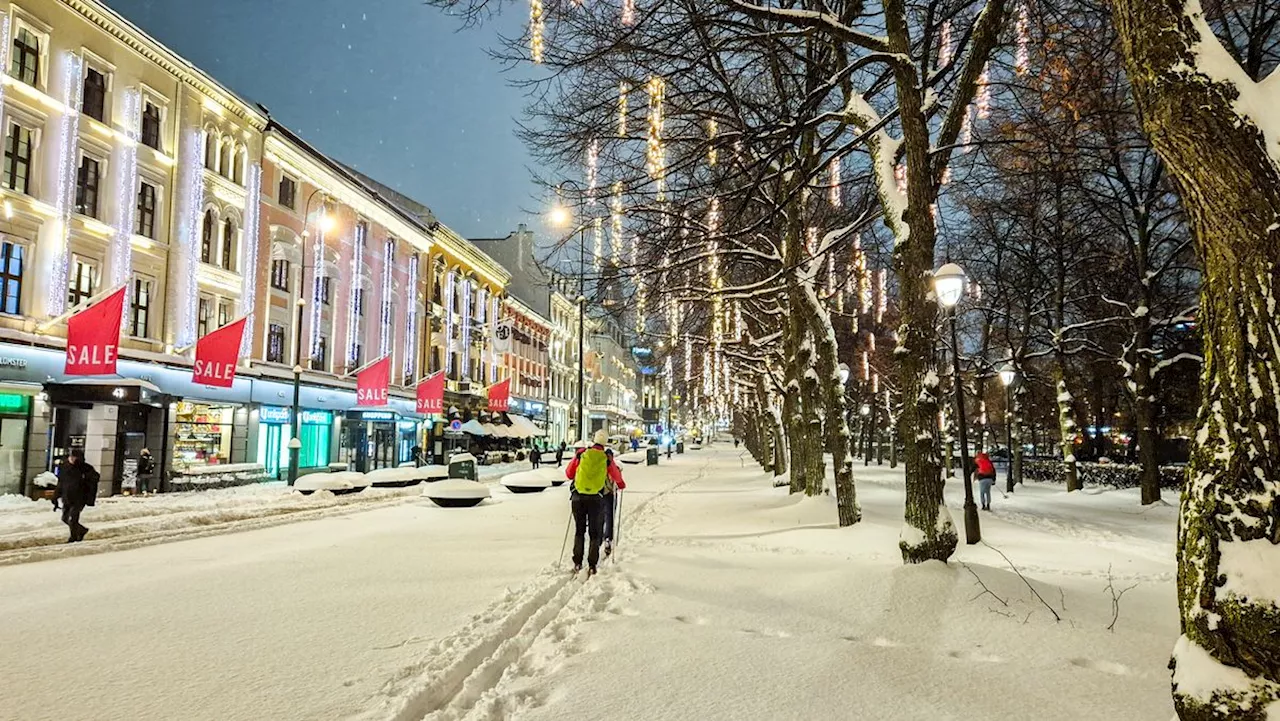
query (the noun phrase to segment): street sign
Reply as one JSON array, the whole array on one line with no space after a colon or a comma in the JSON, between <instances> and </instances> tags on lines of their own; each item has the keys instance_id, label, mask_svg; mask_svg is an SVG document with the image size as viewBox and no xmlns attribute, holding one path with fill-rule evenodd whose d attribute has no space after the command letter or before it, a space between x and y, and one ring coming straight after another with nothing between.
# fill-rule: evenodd
<instances>
[{"instance_id":1,"label":"street sign","mask_svg":"<svg viewBox=\"0 0 1280 721\"><path fill-rule=\"evenodd\" d=\"M664 429L663 425L660 424L656 426L655 432L659 434L663 433Z\"/></svg>"},{"instance_id":2,"label":"street sign","mask_svg":"<svg viewBox=\"0 0 1280 721\"><path fill-rule=\"evenodd\" d=\"M455 432L460 432L463 424L459 419L455 419L450 422L449 426L449 430Z\"/></svg>"}]
</instances>

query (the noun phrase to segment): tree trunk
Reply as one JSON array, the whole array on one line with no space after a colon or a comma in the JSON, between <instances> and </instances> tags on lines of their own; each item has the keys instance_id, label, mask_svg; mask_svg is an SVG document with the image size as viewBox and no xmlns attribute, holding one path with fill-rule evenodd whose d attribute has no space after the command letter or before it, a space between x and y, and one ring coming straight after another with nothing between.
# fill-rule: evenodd
<instances>
[{"instance_id":1,"label":"tree trunk","mask_svg":"<svg viewBox=\"0 0 1280 721\"><path fill-rule=\"evenodd\" d=\"M800 292L805 309L801 315L809 319L814 339L819 378L825 394L827 436L833 460L839 527L848 527L861 520L861 512L857 499L853 475L853 460L851 452L851 437L846 418L844 386L840 378L838 363L838 350L829 314L819 301L810 286Z\"/></svg>"},{"instance_id":2,"label":"tree trunk","mask_svg":"<svg viewBox=\"0 0 1280 721\"><path fill-rule=\"evenodd\" d=\"M1190 16L1181 0L1110 0L1144 128L1179 189L1203 271L1200 320L1204 342L1203 395L1189 471L1180 506L1178 592L1183 632L1173 653L1173 698L1178 715L1185 721L1262 721L1274 714L1280 690L1280 602L1255 580L1275 574L1273 565L1243 562L1248 557L1273 558L1280 534L1280 328L1275 284L1280 265L1280 170L1256 124L1235 111L1241 88L1256 101L1257 91L1222 48L1199 13ZM1233 70L1239 86L1196 71L1202 66L1220 74ZM1226 668L1205 668L1212 661Z\"/></svg>"},{"instance_id":3,"label":"tree trunk","mask_svg":"<svg viewBox=\"0 0 1280 721\"><path fill-rule=\"evenodd\" d=\"M1132 387L1137 425L1136 434L1140 471L1141 505L1147 505L1161 501L1160 476L1157 452L1158 435L1156 429L1154 394L1152 378L1152 358L1150 353L1144 351L1150 347L1152 335L1145 318L1139 318L1140 329L1135 335L1135 347L1137 351L1134 359Z\"/></svg>"},{"instance_id":4,"label":"tree trunk","mask_svg":"<svg viewBox=\"0 0 1280 721\"><path fill-rule=\"evenodd\" d=\"M1081 489L1076 457L1074 451L1076 430L1077 426L1072 413L1072 397L1066 386L1064 362L1059 359L1054 368L1057 393L1056 400L1058 416L1059 445L1063 460L1067 492L1073 492Z\"/></svg>"}]
</instances>

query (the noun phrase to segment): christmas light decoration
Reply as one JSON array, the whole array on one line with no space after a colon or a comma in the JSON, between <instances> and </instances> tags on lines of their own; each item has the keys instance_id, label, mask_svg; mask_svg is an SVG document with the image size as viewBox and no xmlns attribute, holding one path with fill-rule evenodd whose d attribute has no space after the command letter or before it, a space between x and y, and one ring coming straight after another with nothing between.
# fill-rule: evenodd
<instances>
[{"instance_id":1,"label":"christmas light decoration","mask_svg":"<svg viewBox=\"0 0 1280 721\"><path fill-rule=\"evenodd\" d=\"M1026 2L1019 3L1015 28L1016 36L1015 69L1019 76L1025 76L1029 69L1029 23Z\"/></svg>"},{"instance_id":2,"label":"christmas light decoration","mask_svg":"<svg viewBox=\"0 0 1280 721\"><path fill-rule=\"evenodd\" d=\"M624 26L630 26L634 24L636 12L635 0L622 0L621 23Z\"/></svg>"},{"instance_id":3,"label":"christmas light decoration","mask_svg":"<svg viewBox=\"0 0 1280 721\"><path fill-rule=\"evenodd\" d=\"M135 88L127 88L122 96L125 125L126 140L117 141L113 155L117 174L116 181L118 190L115 214L115 231L112 244L112 256L110 282L112 287L127 283L132 274L131 262L132 256L131 240L134 235L138 185L137 142L140 135L141 109L141 93Z\"/></svg>"},{"instance_id":4,"label":"christmas light decoration","mask_svg":"<svg viewBox=\"0 0 1280 721\"><path fill-rule=\"evenodd\" d=\"M9 59L11 44L11 23L9 14L0 16L0 72L8 71L9 66ZM0 121L3 117L4 101L6 93L7 83L0 82Z\"/></svg>"},{"instance_id":5,"label":"christmas light decoration","mask_svg":"<svg viewBox=\"0 0 1280 721\"><path fill-rule=\"evenodd\" d=\"M200 261L200 228L204 195L203 174L204 145L209 141L204 130L191 128L185 135L181 148L176 193L178 203L177 242L175 247L178 263L170 312L175 330L175 345L181 347L191 346L196 342L198 293L197 272ZM66 296L64 288L60 295Z\"/></svg>"},{"instance_id":6,"label":"christmas light decoration","mask_svg":"<svg viewBox=\"0 0 1280 721\"><path fill-rule=\"evenodd\" d=\"M834 254L828 252L827 257L827 271L826 294L829 298L834 295L836 286L835 279L835 261Z\"/></svg>"},{"instance_id":7,"label":"christmas light decoration","mask_svg":"<svg viewBox=\"0 0 1280 721\"><path fill-rule=\"evenodd\" d=\"M656 186L657 200L661 202L665 199L666 152L663 136L665 123L664 116L665 90L665 80L657 75L651 77L648 83L649 111L647 142L647 169Z\"/></svg>"},{"instance_id":8,"label":"christmas light decoration","mask_svg":"<svg viewBox=\"0 0 1280 721\"><path fill-rule=\"evenodd\" d=\"M706 223L708 235L709 261L708 275L712 288L719 281L719 244L718 233L720 218L720 205L718 197L713 197L709 200Z\"/></svg>"},{"instance_id":9,"label":"christmas light decoration","mask_svg":"<svg viewBox=\"0 0 1280 721\"><path fill-rule=\"evenodd\" d=\"M878 373L872 375L872 390L873 394L879 394L879 377Z\"/></svg>"},{"instance_id":10,"label":"christmas light decoration","mask_svg":"<svg viewBox=\"0 0 1280 721\"><path fill-rule=\"evenodd\" d=\"M357 298L361 306L367 302L363 278L363 266L367 237L367 224L358 222L355 227L352 250L350 290L348 294L347 322L347 362L349 366L357 362L360 343L359 324L360 318L357 305Z\"/></svg>"},{"instance_id":11,"label":"christmas light decoration","mask_svg":"<svg viewBox=\"0 0 1280 721\"><path fill-rule=\"evenodd\" d=\"M310 357L313 362L320 360L321 344L321 335L324 283L326 275L325 253L326 241L325 224L320 220L325 216L326 209L323 204L311 221L318 230L318 237L312 242L312 271L313 275L310 326Z\"/></svg>"},{"instance_id":12,"label":"christmas light decoration","mask_svg":"<svg viewBox=\"0 0 1280 721\"><path fill-rule=\"evenodd\" d=\"M75 186L77 175L79 124L82 96L82 60L78 54L68 51L62 55L62 75L63 101L59 126L58 149L58 181L55 206L56 216L55 232L57 245L53 260L48 289L48 308L50 317L62 314L66 307L67 297L70 227L70 221L75 201Z\"/></svg>"},{"instance_id":13,"label":"christmas light decoration","mask_svg":"<svg viewBox=\"0 0 1280 721\"><path fill-rule=\"evenodd\" d=\"M544 18L544 6L542 0L530 0L530 49L532 63L541 64L543 60L545 23Z\"/></svg>"},{"instance_id":14,"label":"christmas light decoration","mask_svg":"<svg viewBox=\"0 0 1280 721\"><path fill-rule=\"evenodd\" d=\"M716 146L716 138L718 134L718 123L713 119L709 119L706 124L706 129L708 141L708 147L707 154L709 166L715 167L718 162L718 150Z\"/></svg>"},{"instance_id":15,"label":"christmas light decoration","mask_svg":"<svg viewBox=\"0 0 1280 721\"><path fill-rule=\"evenodd\" d=\"M948 20L942 23L940 34L940 43L938 61L940 68L947 65L951 62L953 52L952 41L951 22Z\"/></svg>"},{"instance_id":16,"label":"christmas light decoration","mask_svg":"<svg viewBox=\"0 0 1280 721\"><path fill-rule=\"evenodd\" d=\"M841 159L837 156L831 159L829 163L829 202L834 207L839 207L842 205L841 168Z\"/></svg>"},{"instance_id":17,"label":"christmas light decoration","mask_svg":"<svg viewBox=\"0 0 1280 721\"><path fill-rule=\"evenodd\" d=\"M460 367L462 378L469 378L471 369L471 347L472 317L473 283L472 279L464 279L462 283L462 321L461 330Z\"/></svg>"},{"instance_id":18,"label":"christmas light decoration","mask_svg":"<svg viewBox=\"0 0 1280 721\"><path fill-rule=\"evenodd\" d=\"M941 184L945 186L949 184L951 180L952 176L951 166L948 164L944 169L941 179Z\"/></svg>"},{"instance_id":19,"label":"christmas light decoration","mask_svg":"<svg viewBox=\"0 0 1280 721\"><path fill-rule=\"evenodd\" d=\"M623 242L623 215L622 182L614 182L613 187L613 192L611 204L611 250L614 267L620 267Z\"/></svg>"},{"instance_id":20,"label":"christmas light decoration","mask_svg":"<svg viewBox=\"0 0 1280 721\"><path fill-rule=\"evenodd\" d=\"M455 276L453 271L448 271L446 275L444 296L445 324L445 368L446 376L451 374L454 345L454 311L455 303L454 284Z\"/></svg>"},{"instance_id":21,"label":"christmas light decoration","mask_svg":"<svg viewBox=\"0 0 1280 721\"><path fill-rule=\"evenodd\" d=\"M603 243L604 234L603 229L603 218L597 217L592 220L594 245L594 259L597 270L602 270L604 254Z\"/></svg>"},{"instance_id":22,"label":"christmas light decoration","mask_svg":"<svg viewBox=\"0 0 1280 721\"><path fill-rule=\"evenodd\" d=\"M261 164L256 162L248 168L246 176L246 198L242 216L244 224L241 257L241 271L242 277L240 307L242 316L250 319L248 325L252 328L252 318L256 310L256 303L259 244L260 207L262 171ZM240 356L247 357L251 351L252 333L243 333Z\"/></svg>"},{"instance_id":23,"label":"christmas light decoration","mask_svg":"<svg viewBox=\"0 0 1280 721\"><path fill-rule=\"evenodd\" d=\"M966 107L963 117L959 141L962 147L962 152L969 152L972 142L972 107Z\"/></svg>"},{"instance_id":24,"label":"christmas light decoration","mask_svg":"<svg viewBox=\"0 0 1280 721\"><path fill-rule=\"evenodd\" d=\"M818 242L818 229L814 226L808 226L806 233L805 246L806 256L810 258L814 256Z\"/></svg>"},{"instance_id":25,"label":"christmas light decoration","mask_svg":"<svg viewBox=\"0 0 1280 721\"><path fill-rule=\"evenodd\" d=\"M587 194L587 206L594 206L596 202L596 194L598 182L599 148L598 140L592 139L588 146L586 156Z\"/></svg>"},{"instance_id":26,"label":"christmas light decoration","mask_svg":"<svg viewBox=\"0 0 1280 721\"><path fill-rule=\"evenodd\" d=\"M900 163L895 166L894 175L896 186L899 193L905 194L908 190L907 171L905 163Z\"/></svg>"},{"instance_id":27,"label":"christmas light decoration","mask_svg":"<svg viewBox=\"0 0 1280 721\"><path fill-rule=\"evenodd\" d=\"M692 378L692 342L690 337L686 335L685 340L684 357L685 385L687 390L691 386Z\"/></svg>"},{"instance_id":28,"label":"christmas light decoration","mask_svg":"<svg viewBox=\"0 0 1280 721\"><path fill-rule=\"evenodd\" d=\"M859 278L859 285L861 292L861 310L862 314L867 315L871 314L873 299L873 291L869 269L868 270L865 254L861 254L859 258L859 264L858 268Z\"/></svg>"},{"instance_id":29,"label":"christmas light decoration","mask_svg":"<svg viewBox=\"0 0 1280 721\"><path fill-rule=\"evenodd\" d=\"M739 342L743 339L744 327L741 305L741 299L735 301L735 306L734 310L735 316L735 341Z\"/></svg>"},{"instance_id":30,"label":"christmas light decoration","mask_svg":"<svg viewBox=\"0 0 1280 721\"><path fill-rule=\"evenodd\" d=\"M629 111L628 106L628 100L630 89L630 84L625 80L620 82L618 102L618 136L625 139L627 136L628 115Z\"/></svg>"},{"instance_id":31,"label":"christmas light decoration","mask_svg":"<svg viewBox=\"0 0 1280 721\"><path fill-rule=\"evenodd\" d=\"M863 351L861 355L861 360L862 378L864 382L870 380L870 367L869 352Z\"/></svg>"},{"instance_id":32,"label":"christmas light decoration","mask_svg":"<svg viewBox=\"0 0 1280 721\"><path fill-rule=\"evenodd\" d=\"M404 349L404 374L407 378L411 378L415 375L418 343L419 302L418 298L420 257L417 253L412 253L409 260L407 286L409 290L408 295L410 301L406 316L406 329Z\"/></svg>"},{"instance_id":33,"label":"christmas light decoration","mask_svg":"<svg viewBox=\"0 0 1280 721\"><path fill-rule=\"evenodd\" d=\"M392 300L393 289L392 285L393 269L395 262L395 240L389 239L385 242L382 268L379 328L379 357L384 357L390 350L393 305Z\"/></svg>"},{"instance_id":34,"label":"christmas light decoration","mask_svg":"<svg viewBox=\"0 0 1280 721\"><path fill-rule=\"evenodd\" d=\"M887 269L882 268L878 272L878 302L876 316L876 323L882 323L887 306Z\"/></svg>"},{"instance_id":35,"label":"christmas light decoration","mask_svg":"<svg viewBox=\"0 0 1280 721\"><path fill-rule=\"evenodd\" d=\"M990 116L991 94L990 85L989 64L984 66L981 74L977 82L976 114L979 119L986 119Z\"/></svg>"}]
</instances>

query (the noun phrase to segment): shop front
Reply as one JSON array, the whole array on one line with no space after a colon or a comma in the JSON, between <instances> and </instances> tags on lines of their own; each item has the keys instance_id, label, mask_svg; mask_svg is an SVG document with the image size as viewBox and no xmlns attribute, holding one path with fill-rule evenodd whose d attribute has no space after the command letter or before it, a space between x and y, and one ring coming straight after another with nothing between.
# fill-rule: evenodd
<instances>
[{"instance_id":1,"label":"shop front","mask_svg":"<svg viewBox=\"0 0 1280 721\"><path fill-rule=\"evenodd\" d=\"M168 439L165 430L169 416L170 398L150 382L133 379L111 379L106 381L88 380L44 384L49 408L50 443L46 468L52 469L75 450L83 452L86 462L98 469L101 479L100 494L135 493L139 488L139 463L144 449L158 448L162 458Z\"/></svg>"},{"instance_id":2,"label":"shop front","mask_svg":"<svg viewBox=\"0 0 1280 721\"><path fill-rule=\"evenodd\" d=\"M40 386L13 383L0 385L0 495L11 494L25 494L28 477L28 431L33 410L33 396L41 390Z\"/></svg>"},{"instance_id":3,"label":"shop front","mask_svg":"<svg viewBox=\"0 0 1280 721\"><path fill-rule=\"evenodd\" d=\"M413 461L412 449L418 444L420 422L417 418L406 417L394 410L357 410L348 411L345 415L343 460L352 471L363 472L392 467Z\"/></svg>"},{"instance_id":4,"label":"shop front","mask_svg":"<svg viewBox=\"0 0 1280 721\"><path fill-rule=\"evenodd\" d=\"M257 462L264 467L269 478L284 479L290 464L288 443L292 428L292 411L289 407L271 406L260 406L258 412ZM301 443L299 454L299 470L304 471L310 469L325 468L330 464L334 421L334 414L330 411L302 409L299 414L299 436Z\"/></svg>"}]
</instances>

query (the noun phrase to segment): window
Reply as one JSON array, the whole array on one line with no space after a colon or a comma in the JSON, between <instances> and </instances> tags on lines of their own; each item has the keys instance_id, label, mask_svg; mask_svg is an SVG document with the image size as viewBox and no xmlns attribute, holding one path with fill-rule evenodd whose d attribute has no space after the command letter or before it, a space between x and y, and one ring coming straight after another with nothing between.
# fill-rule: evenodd
<instances>
[{"instance_id":1,"label":"window","mask_svg":"<svg viewBox=\"0 0 1280 721\"><path fill-rule=\"evenodd\" d=\"M141 125L141 142L145 145L154 149L160 150L161 111L155 104L148 101L144 103Z\"/></svg>"},{"instance_id":2,"label":"window","mask_svg":"<svg viewBox=\"0 0 1280 721\"><path fill-rule=\"evenodd\" d=\"M289 290L289 284L290 264L288 260L280 259L272 260L271 275L270 283L272 288L288 292Z\"/></svg>"},{"instance_id":3,"label":"window","mask_svg":"<svg viewBox=\"0 0 1280 721\"><path fill-rule=\"evenodd\" d=\"M205 151L205 168L211 170L216 170L218 147L219 140L212 134L206 134Z\"/></svg>"},{"instance_id":4,"label":"window","mask_svg":"<svg viewBox=\"0 0 1280 721\"><path fill-rule=\"evenodd\" d=\"M273 323L269 325L267 343L266 361L276 363L284 363L285 330L283 325Z\"/></svg>"},{"instance_id":5,"label":"window","mask_svg":"<svg viewBox=\"0 0 1280 721\"><path fill-rule=\"evenodd\" d=\"M428 371L428 373L435 373L441 368L441 349L437 346L432 346L430 353L430 361Z\"/></svg>"},{"instance_id":6,"label":"window","mask_svg":"<svg viewBox=\"0 0 1280 721\"><path fill-rule=\"evenodd\" d=\"M322 335L317 338L315 351L312 358L313 366L320 369L325 369L327 362L327 337Z\"/></svg>"},{"instance_id":7,"label":"window","mask_svg":"<svg viewBox=\"0 0 1280 721\"><path fill-rule=\"evenodd\" d=\"M26 27L20 27L13 41L12 55L10 67L10 74L25 83L34 86L38 84L40 56L40 38Z\"/></svg>"},{"instance_id":8,"label":"window","mask_svg":"<svg viewBox=\"0 0 1280 721\"><path fill-rule=\"evenodd\" d=\"M148 337L148 328L152 291L152 281L141 278L134 278L134 290L131 303L131 311L130 334L135 337L144 338Z\"/></svg>"},{"instance_id":9,"label":"window","mask_svg":"<svg viewBox=\"0 0 1280 721\"><path fill-rule=\"evenodd\" d=\"M331 305L331 278L327 276L323 276L321 279L321 301L323 305Z\"/></svg>"},{"instance_id":10,"label":"window","mask_svg":"<svg viewBox=\"0 0 1280 721\"><path fill-rule=\"evenodd\" d=\"M26 194L30 194L30 173L32 158L32 134L30 130L16 123L11 123L5 147L4 180L4 185L11 190Z\"/></svg>"},{"instance_id":11,"label":"window","mask_svg":"<svg viewBox=\"0 0 1280 721\"><path fill-rule=\"evenodd\" d=\"M96 273L95 267L89 262L80 258L76 258L69 277L68 307L74 307L83 301L92 297L95 289Z\"/></svg>"},{"instance_id":12,"label":"window","mask_svg":"<svg viewBox=\"0 0 1280 721\"><path fill-rule=\"evenodd\" d=\"M213 263L213 239L215 219L212 210L207 210L204 216L201 244L201 261L205 263Z\"/></svg>"},{"instance_id":13,"label":"window","mask_svg":"<svg viewBox=\"0 0 1280 721\"><path fill-rule=\"evenodd\" d=\"M76 213L96 218L98 213L98 198L100 174L100 165L98 161L87 156L82 156L77 178L76 197Z\"/></svg>"},{"instance_id":14,"label":"window","mask_svg":"<svg viewBox=\"0 0 1280 721\"><path fill-rule=\"evenodd\" d=\"M156 187L144 181L140 183L137 201L137 211L136 234L149 238L155 239L156 193Z\"/></svg>"},{"instance_id":15,"label":"window","mask_svg":"<svg viewBox=\"0 0 1280 721\"><path fill-rule=\"evenodd\" d=\"M220 301L218 305L218 327L221 328L227 325L231 319L231 304L228 302Z\"/></svg>"},{"instance_id":16,"label":"window","mask_svg":"<svg viewBox=\"0 0 1280 721\"><path fill-rule=\"evenodd\" d=\"M282 206L292 210L296 208L296 192L297 188L296 183L292 178L282 175L278 187L278 202Z\"/></svg>"},{"instance_id":17,"label":"window","mask_svg":"<svg viewBox=\"0 0 1280 721\"><path fill-rule=\"evenodd\" d=\"M0 246L0 312L16 315L21 313L21 293L23 277L24 246L9 242L2 242Z\"/></svg>"},{"instance_id":18,"label":"window","mask_svg":"<svg viewBox=\"0 0 1280 721\"><path fill-rule=\"evenodd\" d=\"M107 88L106 75L92 67L87 67L83 84L82 113L104 123Z\"/></svg>"},{"instance_id":19,"label":"window","mask_svg":"<svg viewBox=\"0 0 1280 721\"><path fill-rule=\"evenodd\" d=\"M201 296L198 300L198 311L197 336L202 337L208 334L209 330L209 321L211 313L210 308L211 301L207 298Z\"/></svg>"},{"instance_id":20,"label":"window","mask_svg":"<svg viewBox=\"0 0 1280 721\"><path fill-rule=\"evenodd\" d=\"M221 253L220 255L221 263L221 267L227 270L232 270L234 267L234 253L236 234L236 228L232 219L228 218L224 222Z\"/></svg>"}]
</instances>

